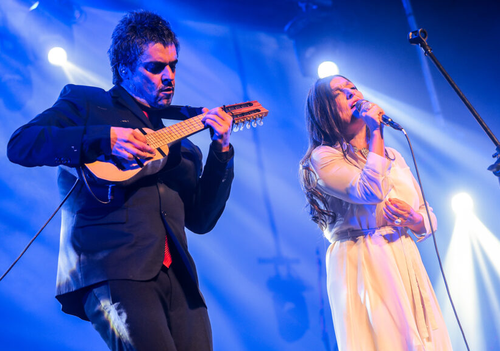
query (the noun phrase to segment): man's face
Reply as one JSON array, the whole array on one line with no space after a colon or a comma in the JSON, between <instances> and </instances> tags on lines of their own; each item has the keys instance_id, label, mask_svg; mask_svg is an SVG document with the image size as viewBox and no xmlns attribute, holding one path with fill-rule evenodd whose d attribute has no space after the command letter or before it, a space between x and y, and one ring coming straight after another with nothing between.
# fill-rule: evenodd
<instances>
[{"instance_id":1,"label":"man's face","mask_svg":"<svg viewBox=\"0 0 500 351\"><path fill-rule=\"evenodd\" d=\"M171 104L174 93L175 83L175 71L177 62L178 62L176 49L174 45L165 46L159 43L150 43L142 55L138 59L135 69L127 71L124 77L123 87L135 98L144 105L151 108L158 109L166 108Z\"/></svg>"}]
</instances>

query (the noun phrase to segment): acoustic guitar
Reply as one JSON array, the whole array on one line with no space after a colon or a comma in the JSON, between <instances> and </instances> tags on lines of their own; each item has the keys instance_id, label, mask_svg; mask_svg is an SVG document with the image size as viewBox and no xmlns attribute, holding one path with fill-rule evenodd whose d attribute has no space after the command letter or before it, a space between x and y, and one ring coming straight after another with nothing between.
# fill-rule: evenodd
<instances>
[{"instance_id":1,"label":"acoustic guitar","mask_svg":"<svg viewBox=\"0 0 500 351\"><path fill-rule=\"evenodd\" d=\"M137 158L131 161L113 156L102 157L92 163L85 164L86 171L100 182L124 186L128 185L145 176L157 173L166 165L170 144L208 128L201 121L206 113L204 113L167 127L149 133L141 129L147 140L147 144L156 149L156 155L148 159L141 160ZM262 119L268 114L268 110L264 108L256 101L252 101L237 104L222 106L224 111L233 117L233 131L243 130L245 128L255 127L262 124Z\"/></svg>"}]
</instances>

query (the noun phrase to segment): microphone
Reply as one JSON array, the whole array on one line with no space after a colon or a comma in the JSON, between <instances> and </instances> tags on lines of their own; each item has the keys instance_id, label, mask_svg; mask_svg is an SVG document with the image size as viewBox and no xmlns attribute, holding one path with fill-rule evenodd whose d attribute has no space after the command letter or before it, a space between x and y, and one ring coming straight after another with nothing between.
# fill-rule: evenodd
<instances>
[{"instance_id":1,"label":"microphone","mask_svg":"<svg viewBox=\"0 0 500 351\"><path fill-rule=\"evenodd\" d=\"M382 115L382 122L383 124L391 127L396 130L403 130L403 129L399 124L394 121L390 117L386 115ZM356 108L358 112L360 112L363 104L365 103L369 103L370 102L364 99L361 99L356 102L355 107Z\"/></svg>"}]
</instances>

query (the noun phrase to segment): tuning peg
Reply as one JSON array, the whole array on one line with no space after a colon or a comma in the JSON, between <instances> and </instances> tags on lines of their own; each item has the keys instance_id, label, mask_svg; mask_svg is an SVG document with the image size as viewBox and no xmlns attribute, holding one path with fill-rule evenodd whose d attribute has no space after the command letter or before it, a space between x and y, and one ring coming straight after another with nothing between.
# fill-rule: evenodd
<instances>
[{"instance_id":1,"label":"tuning peg","mask_svg":"<svg viewBox=\"0 0 500 351\"><path fill-rule=\"evenodd\" d=\"M249 129L251 128L251 122L249 121L248 120L245 124L246 128Z\"/></svg>"},{"instance_id":2,"label":"tuning peg","mask_svg":"<svg viewBox=\"0 0 500 351\"><path fill-rule=\"evenodd\" d=\"M234 123L233 126L233 132L238 132L239 130L239 125L238 123Z\"/></svg>"},{"instance_id":3,"label":"tuning peg","mask_svg":"<svg viewBox=\"0 0 500 351\"><path fill-rule=\"evenodd\" d=\"M257 123L255 119L254 120L253 119L251 123L254 128L257 127Z\"/></svg>"},{"instance_id":4,"label":"tuning peg","mask_svg":"<svg viewBox=\"0 0 500 351\"><path fill-rule=\"evenodd\" d=\"M264 125L263 124L263 118L259 118L261 119L258 119L257 124L260 126Z\"/></svg>"}]
</instances>

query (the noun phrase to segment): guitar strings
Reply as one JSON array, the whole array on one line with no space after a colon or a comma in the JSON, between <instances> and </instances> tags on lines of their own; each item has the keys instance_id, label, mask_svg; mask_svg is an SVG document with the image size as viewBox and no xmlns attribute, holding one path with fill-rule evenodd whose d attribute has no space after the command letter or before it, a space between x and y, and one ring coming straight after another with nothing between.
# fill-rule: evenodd
<instances>
[{"instance_id":1,"label":"guitar strings","mask_svg":"<svg viewBox=\"0 0 500 351\"><path fill-rule=\"evenodd\" d=\"M194 133L206 127L201 121L203 116L198 116L189 119L164 128L152 133L146 135L147 141L148 139L148 144L155 148L157 148L184 137Z\"/></svg>"},{"instance_id":2,"label":"guitar strings","mask_svg":"<svg viewBox=\"0 0 500 351\"><path fill-rule=\"evenodd\" d=\"M205 128L205 126L200 120L206 115L201 113L201 115L193 117L183 121L161 129L152 133L147 134L146 137L149 145L155 149L195 133ZM224 108L229 109L235 120L236 119L241 119L244 117L251 116L250 118L246 118L242 120L238 120L235 124L241 124L253 119L262 118L267 115L267 110L263 109L255 108L255 102L249 102L245 103L237 104L226 106ZM237 109L244 110L238 113L235 113L231 110L239 110ZM246 108L252 107L253 105L254 109L248 109L245 111Z\"/></svg>"}]
</instances>

